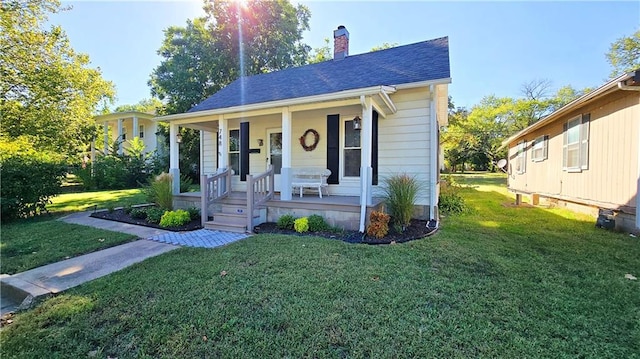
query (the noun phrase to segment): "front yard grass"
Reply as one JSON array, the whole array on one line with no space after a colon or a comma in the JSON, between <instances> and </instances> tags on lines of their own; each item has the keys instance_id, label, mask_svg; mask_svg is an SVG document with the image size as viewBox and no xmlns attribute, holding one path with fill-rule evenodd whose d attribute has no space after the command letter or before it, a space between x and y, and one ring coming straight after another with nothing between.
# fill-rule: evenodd
<instances>
[{"instance_id":1,"label":"front yard grass","mask_svg":"<svg viewBox=\"0 0 640 359\"><path fill-rule=\"evenodd\" d=\"M567 211L536 208L513 208L502 204L513 201L488 179L478 186L463 189L473 214L446 217L439 233L429 238L400 245L377 246L355 245L314 237L258 235L215 250L183 248L146 261L71 290L15 317L14 323L0 331L0 353L1 357L214 357L288 357L371 358L430 357L462 358L477 357L544 357L633 358L640 353L640 282L624 279L625 273L640 274L640 243L629 235L594 229L594 220L575 216ZM465 178L466 184L480 183Z\"/></svg>"},{"instance_id":2,"label":"front yard grass","mask_svg":"<svg viewBox=\"0 0 640 359\"><path fill-rule=\"evenodd\" d=\"M52 203L47 206L47 210L53 213L59 213L83 211L96 209L100 209L121 207L127 205L131 205L147 203L146 196L141 188L136 189L112 190L102 191L82 192L61 194L52 198Z\"/></svg>"},{"instance_id":3,"label":"front yard grass","mask_svg":"<svg viewBox=\"0 0 640 359\"><path fill-rule=\"evenodd\" d=\"M137 237L127 234L103 230L90 227L66 223L48 218L38 218L2 225L2 240L0 244L0 273L13 274L75 256L106 248L134 240Z\"/></svg>"}]
</instances>

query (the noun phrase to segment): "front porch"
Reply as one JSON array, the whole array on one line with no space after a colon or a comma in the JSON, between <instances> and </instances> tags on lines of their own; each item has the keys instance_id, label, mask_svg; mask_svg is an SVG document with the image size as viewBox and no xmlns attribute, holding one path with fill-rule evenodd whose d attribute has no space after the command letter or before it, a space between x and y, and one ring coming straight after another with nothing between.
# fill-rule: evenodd
<instances>
[{"instance_id":1,"label":"front porch","mask_svg":"<svg viewBox=\"0 0 640 359\"><path fill-rule=\"evenodd\" d=\"M210 195L218 185L214 180L201 188L208 188L209 196L203 196L201 192L182 193L174 196L174 208L180 208L197 207L201 208L203 224L204 228L240 232L251 232L254 226L267 222L276 222L281 215L290 214L296 217L303 217L315 214L322 216L329 225L347 230L358 230L360 225L363 212L363 207L359 196L337 196L333 195L320 197L317 193L307 193L303 197L293 196L289 199L283 199L280 193L273 192L270 197L268 191L260 192L249 195L243 191L231 191L222 196ZM365 222L372 210L381 210L383 205L383 199L374 197L371 204L364 207ZM204 176L210 179L214 177Z\"/></svg>"}]
</instances>

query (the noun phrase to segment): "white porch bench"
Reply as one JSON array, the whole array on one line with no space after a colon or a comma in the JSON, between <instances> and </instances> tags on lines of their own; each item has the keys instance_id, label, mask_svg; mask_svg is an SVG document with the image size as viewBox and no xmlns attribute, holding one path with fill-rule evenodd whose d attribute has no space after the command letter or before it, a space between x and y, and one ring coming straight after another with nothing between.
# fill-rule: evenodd
<instances>
[{"instance_id":1,"label":"white porch bench","mask_svg":"<svg viewBox=\"0 0 640 359\"><path fill-rule=\"evenodd\" d=\"M292 168L292 174L291 183L294 194L299 188L299 194L302 198L304 188L317 189L319 194L319 197L322 198L322 189L328 187L327 179L331 174L331 170L317 167L304 167L302 168Z\"/></svg>"}]
</instances>

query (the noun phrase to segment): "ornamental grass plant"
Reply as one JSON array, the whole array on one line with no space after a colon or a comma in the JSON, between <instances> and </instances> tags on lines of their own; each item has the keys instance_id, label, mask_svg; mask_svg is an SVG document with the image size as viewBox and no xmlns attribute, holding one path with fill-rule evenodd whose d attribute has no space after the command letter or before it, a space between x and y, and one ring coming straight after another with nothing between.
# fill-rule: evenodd
<instances>
[{"instance_id":1,"label":"ornamental grass plant","mask_svg":"<svg viewBox=\"0 0 640 359\"><path fill-rule=\"evenodd\" d=\"M172 210L172 200L173 202L172 185L173 180L172 175L166 173L162 173L156 177L150 184L146 191L148 198L148 200L156 204L160 207L166 210Z\"/></svg>"},{"instance_id":2,"label":"ornamental grass plant","mask_svg":"<svg viewBox=\"0 0 640 359\"><path fill-rule=\"evenodd\" d=\"M423 186L416 177L405 173L390 176L385 178L383 188L387 211L390 214L395 225L399 227L404 231L409 224L414 212L414 205L417 199L419 193Z\"/></svg>"}]
</instances>

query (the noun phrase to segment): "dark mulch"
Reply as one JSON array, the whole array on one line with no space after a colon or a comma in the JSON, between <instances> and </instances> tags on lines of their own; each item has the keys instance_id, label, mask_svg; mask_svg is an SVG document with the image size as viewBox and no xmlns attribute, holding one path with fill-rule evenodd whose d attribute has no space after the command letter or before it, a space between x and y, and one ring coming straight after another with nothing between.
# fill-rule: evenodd
<instances>
[{"instance_id":1,"label":"dark mulch","mask_svg":"<svg viewBox=\"0 0 640 359\"><path fill-rule=\"evenodd\" d=\"M183 226L177 227L162 227L158 224L149 222L145 219L137 219L133 218L122 209L116 209L112 211L105 211L95 212L90 215L92 217L137 225L139 225L176 232L185 231L190 231L203 228L200 219L195 219Z\"/></svg>"},{"instance_id":2,"label":"dark mulch","mask_svg":"<svg viewBox=\"0 0 640 359\"><path fill-rule=\"evenodd\" d=\"M299 233L293 230L285 230L277 228L276 223L270 222L264 223L253 228L255 233L272 233L303 236L316 236L345 241L349 243L382 244L401 243L423 238L431 235L435 233L434 223L429 223L429 221L412 219L410 225L406 228L404 232L398 232L390 225L389 233L384 238L380 239L366 235L357 231L351 231L347 230L339 231L333 231L311 232Z\"/></svg>"}]
</instances>

